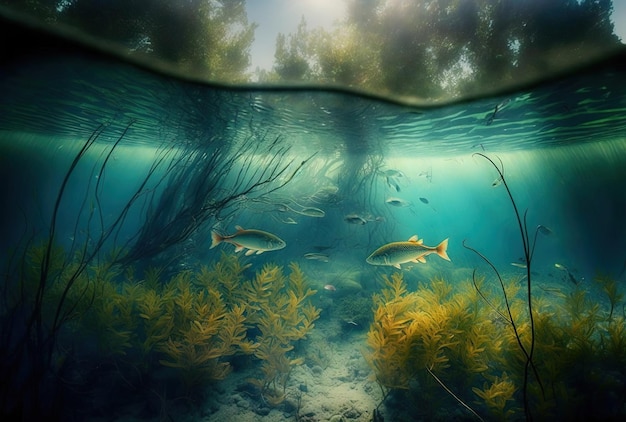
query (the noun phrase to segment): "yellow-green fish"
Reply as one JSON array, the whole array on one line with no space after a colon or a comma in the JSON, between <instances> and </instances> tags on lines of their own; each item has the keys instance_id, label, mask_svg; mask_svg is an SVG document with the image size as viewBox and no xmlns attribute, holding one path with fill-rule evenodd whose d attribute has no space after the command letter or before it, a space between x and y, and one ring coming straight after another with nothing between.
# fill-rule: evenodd
<instances>
[{"instance_id":1,"label":"yellow-green fish","mask_svg":"<svg viewBox=\"0 0 626 422\"><path fill-rule=\"evenodd\" d=\"M448 239L443 240L437 247L430 247L423 244L423 239L418 240L418 236L414 234L408 241L400 242L394 242L383 245L371 254L365 261L372 265L380 265L393 266L400 269L400 264L411 262L420 263L426 263L425 257L430 254L435 253L444 259L450 261L450 259L447 254Z\"/></svg>"},{"instance_id":2,"label":"yellow-green fish","mask_svg":"<svg viewBox=\"0 0 626 422\"><path fill-rule=\"evenodd\" d=\"M222 242L231 243L236 247L234 252L239 252L244 249L248 249L244 255L260 254L266 251L278 250L283 248L287 245L283 240L272 234L261 230L249 229L244 229L240 226L236 226L237 232L231 235L222 235L212 230L212 243L210 248L213 248Z\"/></svg>"}]
</instances>

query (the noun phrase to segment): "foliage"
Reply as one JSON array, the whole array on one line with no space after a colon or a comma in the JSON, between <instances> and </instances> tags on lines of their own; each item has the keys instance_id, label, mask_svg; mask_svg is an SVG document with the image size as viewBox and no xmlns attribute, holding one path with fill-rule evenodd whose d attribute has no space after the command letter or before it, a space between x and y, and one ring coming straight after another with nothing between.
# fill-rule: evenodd
<instances>
[{"instance_id":1,"label":"foliage","mask_svg":"<svg viewBox=\"0 0 626 422\"><path fill-rule=\"evenodd\" d=\"M247 72L250 62L249 52L257 25L248 22L244 0L191 0L184 2L159 1L148 4L140 0L124 1L120 0L108 1L106 5L83 0L62 1L55 6L44 0L35 0L26 2L17 2L13 6L44 21L55 23L65 23L94 37L109 41L116 46L126 48L140 56L146 55L156 58L162 63L173 64L193 75L200 71L202 76L230 82L240 82L249 79Z\"/></svg>"},{"instance_id":2,"label":"foliage","mask_svg":"<svg viewBox=\"0 0 626 422\"><path fill-rule=\"evenodd\" d=\"M293 263L289 265L291 272L287 278L279 267L271 265L265 265L252 282L242 290L250 311L248 315L249 322L257 327L261 333L257 338L257 345L253 355L262 360L261 377L249 380L255 385L259 387L264 398L270 405L277 405L283 401L287 382L293 366L304 363L302 358L291 359L288 354L294 347L295 342L305 337L314 327L313 323L319 316L320 310L314 307L308 298L317 292L309 288L303 273L297 264Z\"/></svg>"},{"instance_id":3,"label":"foliage","mask_svg":"<svg viewBox=\"0 0 626 422\"><path fill-rule=\"evenodd\" d=\"M304 18L292 34L277 34L273 69L257 69L256 77L262 82L313 82L354 88L401 99L446 100L478 95L496 89L534 81L539 78L596 60L622 46L610 20L613 9L612 0L554 0L543 2L532 0L452 0L430 1L348 0L346 17L333 28L308 29ZM48 23L64 24L126 51L131 55L156 66L214 82L242 83L250 81L250 51L258 24L248 21L245 0L190 0L183 2L158 1L148 6L142 1L111 0L103 4L86 0L51 2L45 0L11 1L4 2L13 8Z\"/></svg>"},{"instance_id":4,"label":"foliage","mask_svg":"<svg viewBox=\"0 0 626 422\"><path fill-rule=\"evenodd\" d=\"M303 20L295 32L289 35L279 34L277 39L274 72L263 76L266 80L299 81L307 79L404 97L409 96L431 99L452 98L458 95L481 94L481 90L493 89L494 83L505 85L527 81L563 67L587 61L591 55L617 48L619 41L613 32L613 25L610 19L612 4L610 0L591 1L554 0L540 5L531 0L481 0L477 1L399 2L372 0L366 3L352 0L347 4L348 15L336 28L308 30Z\"/></svg>"},{"instance_id":5,"label":"foliage","mask_svg":"<svg viewBox=\"0 0 626 422\"><path fill-rule=\"evenodd\" d=\"M226 377L232 369L230 360L236 355L254 356L258 360L261 375L251 382L259 386L265 400L274 405L281 403L291 369L303 361L293 354L294 345L311 331L320 312L309 300L317 292L309 288L304 274L296 263L291 263L288 275L277 265L267 264L249 281L245 273L250 265L242 265L235 256L223 254L220 260L195 272L183 271L166 280L159 269L150 268L145 271L143 279L137 279L133 270L121 271L119 265L112 264L113 257L89 267L78 277L72 278L73 287L66 291L65 287L72 273L72 260L65 266L61 265L65 257L63 249L54 247L49 270L60 274L48 285L43 301L42 321L51 321L54 317L59 297L65 295L65 325L58 333L54 362L64 362L65 368L70 363L83 375L72 381L72 390L100 391L107 385L100 385L91 378L98 377L102 383L112 380L112 387L121 383L135 390L154 385L162 385L165 391L178 391L178 384L186 396L201 386L207 386ZM24 281L19 289L9 289L7 299L17 303L33 296L28 289L38 285L28 280L37 276L45 247L34 247L29 250ZM159 382L153 378L161 371Z\"/></svg>"},{"instance_id":6,"label":"foliage","mask_svg":"<svg viewBox=\"0 0 626 422\"><path fill-rule=\"evenodd\" d=\"M508 420L520 417L523 406L522 390L526 357L518 345L516 333L503 315L506 306L501 294L481 287L484 296L493 308L471 286L470 281L454 286L439 277L421 285L413 292L408 291L400 273L395 273L389 278L385 278L385 288L374 296L374 321L370 327L365 356L382 388L406 390L424 405L431 404L438 387L430 378L436 377L465 403L476 403L478 412L498 420ZM578 418L614 418L623 415L624 410L614 397L621 397L626 391L626 375L614 371L626 363L626 326L624 317L611 314L616 304L623 304L618 292L605 288L606 302L594 303L583 289L577 288L563 298L549 301L535 293L533 300L535 335L535 355L533 361L544 385L550 386L543 391L537 383L529 383L529 400L533 413L545 418L553 417ZM530 341L530 321L525 312L524 297L517 280L509 280L505 284L512 316L521 342L527 346ZM416 381L420 391L411 392Z\"/></svg>"}]
</instances>

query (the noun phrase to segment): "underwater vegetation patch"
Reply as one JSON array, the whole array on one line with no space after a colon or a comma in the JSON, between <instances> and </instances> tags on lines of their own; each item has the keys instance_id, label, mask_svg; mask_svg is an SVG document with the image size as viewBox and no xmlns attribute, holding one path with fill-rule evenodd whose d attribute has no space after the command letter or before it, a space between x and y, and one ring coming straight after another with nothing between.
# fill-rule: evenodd
<instances>
[{"instance_id":1,"label":"underwater vegetation patch","mask_svg":"<svg viewBox=\"0 0 626 422\"><path fill-rule=\"evenodd\" d=\"M498 420L524 419L524 401L522 394L526 356L518 345L518 339L528 347L531 335L530 321L526 313L525 293L518 279L505 280L509 309L517 328L517 335L506 318L506 303L498 290L487 288L483 277L477 281L481 291L489 302L484 300L468 279L460 283L437 278L421 284L416 291L409 292L401 273L386 277L383 291L374 295L375 315L369 330L364 354L385 396L402 390L416 405L414 412L428 419L435 417L437 410L455 405L441 388L472 409L479 418ZM535 347L533 363L542 383L529 382L528 398L531 412L537 419L592 420L623 417L626 411L621 398L626 394L626 371L620 370L626 362L626 315L623 310L626 305L614 279L597 275L596 280L607 296L600 303L590 298L588 293L578 286L570 293L556 299L534 292L533 305Z\"/></svg>"},{"instance_id":2,"label":"underwater vegetation patch","mask_svg":"<svg viewBox=\"0 0 626 422\"><path fill-rule=\"evenodd\" d=\"M3 287L5 294L1 309L3 338L10 347L3 347L3 366L2 413L18 415L27 404L27 392L52 387L46 380L55 379L54 388L44 393L56 399L82 398L73 418L110 413L111 407L136 405L138 414L155 416L170 401L181 400L190 404L217 381L225 378L232 370L232 357L247 354L250 367L258 366L258 376L249 380L268 404L277 405L285 399L285 387L293 367L304 361L293 353L294 345L311 331L320 312L310 301L316 291L308 287L306 276L296 263L290 264L287 273L282 266L267 264L249 279L248 265L242 265L236 256L222 254L220 260L195 272L186 270L165 278L158 268L149 268L139 279L131 267L124 268L114 263L115 253L86 269L72 279L74 261L66 257L62 247L53 247L50 258L50 272L58 274L42 293L41 331L44 338L54 338L54 347L48 356L39 356L27 337L20 337L15 328L30 321L20 321L22 310L35 306L39 274L47 249L44 245L29 248L24 264L24 273L17 284ZM17 351L27 351L32 359L16 358ZM63 324L51 324L59 312L63 317ZM7 361L22 366L12 370L5 365ZM33 371L43 371L40 380Z\"/></svg>"}]
</instances>

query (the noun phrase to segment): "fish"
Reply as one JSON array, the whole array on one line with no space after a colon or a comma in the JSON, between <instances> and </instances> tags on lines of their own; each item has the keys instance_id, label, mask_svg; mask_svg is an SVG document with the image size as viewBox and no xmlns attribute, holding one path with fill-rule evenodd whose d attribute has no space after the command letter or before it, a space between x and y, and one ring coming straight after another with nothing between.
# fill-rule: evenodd
<instances>
[{"instance_id":1,"label":"fish","mask_svg":"<svg viewBox=\"0 0 626 422\"><path fill-rule=\"evenodd\" d=\"M301 209L295 209L284 203L276 204L278 210L282 212L286 212L290 211L301 215L320 218L325 216L325 212L321 209L314 207L301 207Z\"/></svg>"},{"instance_id":2,"label":"fish","mask_svg":"<svg viewBox=\"0 0 626 422\"><path fill-rule=\"evenodd\" d=\"M317 251L323 251L325 250L334 248L334 246L320 245L316 245L312 247Z\"/></svg>"},{"instance_id":3,"label":"fish","mask_svg":"<svg viewBox=\"0 0 626 422\"><path fill-rule=\"evenodd\" d=\"M293 209L291 210L301 215L303 215L311 217L320 218L325 216L325 211L322 210L318 208L312 207L306 207L299 210L295 210Z\"/></svg>"},{"instance_id":4,"label":"fish","mask_svg":"<svg viewBox=\"0 0 626 422\"><path fill-rule=\"evenodd\" d=\"M500 185L502 182L504 177L500 176L494 180L491 185L492 187L496 187Z\"/></svg>"},{"instance_id":5,"label":"fish","mask_svg":"<svg viewBox=\"0 0 626 422\"><path fill-rule=\"evenodd\" d=\"M295 212L304 215L311 217L315 217L320 218L325 216L325 211L322 210L318 208L312 207L307 207Z\"/></svg>"},{"instance_id":6,"label":"fish","mask_svg":"<svg viewBox=\"0 0 626 422\"><path fill-rule=\"evenodd\" d=\"M328 262L330 257L326 254L318 253L306 253L305 255L304 253L304 258L310 260L315 260L323 262Z\"/></svg>"},{"instance_id":7,"label":"fish","mask_svg":"<svg viewBox=\"0 0 626 422\"><path fill-rule=\"evenodd\" d=\"M400 177L404 177L404 173L398 170L394 169L390 169L383 171L383 173L386 177L395 177L393 178Z\"/></svg>"},{"instance_id":8,"label":"fish","mask_svg":"<svg viewBox=\"0 0 626 422\"><path fill-rule=\"evenodd\" d=\"M422 203L427 204L429 204L429 200L428 199L424 197L420 197L419 199Z\"/></svg>"},{"instance_id":9,"label":"fish","mask_svg":"<svg viewBox=\"0 0 626 422\"><path fill-rule=\"evenodd\" d=\"M557 263L554 264L555 268L556 268L566 272L569 279L573 284L577 285L579 284L579 280L577 280L574 276L569 270L568 268L561 264Z\"/></svg>"},{"instance_id":10,"label":"fish","mask_svg":"<svg viewBox=\"0 0 626 422\"><path fill-rule=\"evenodd\" d=\"M367 223L367 220L357 214L349 214L344 217L344 221L348 223L353 224L363 225Z\"/></svg>"},{"instance_id":11,"label":"fish","mask_svg":"<svg viewBox=\"0 0 626 422\"><path fill-rule=\"evenodd\" d=\"M336 287L335 286L331 284L328 284L323 287L325 290L332 291L336 291Z\"/></svg>"},{"instance_id":12,"label":"fish","mask_svg":"<svg viewBox=\"0 0 626 422\"><path fill-rule=\"evenodd\" d=\"M210 249L215 247L222 242L230 243L235 246L235 252L239 252L245 249L249 249L245 253L246 256L254 254L260 254L267 251L271 251L283 249L287 243L275 235L265 231L253 229L245 229L240 226L236 226L236 233L229 235L221 235L216 230L212 231L212 242Z\"/></svg>"},{"instance_id":13,"label":"fish","mask_svg":"<svg viewBox=\"0 0 626 422\"><path fill-rule=\"evenodd\" d=\"M540 224L540 225L537 226L537 230L542 234L546 236L548 236L552 234L553 233L551 229L548 227Z\"/></svg>"},{"instance_id":14,"label":"fish","mask_svg":"<svg viewBox=\"0 0 626 422\"><path fill-rule=\"evenodd\" d=\"M390 197L385 200L387 204L398 207L408 207L412 205L411 203L399 198L395 197Z\"/></svg>"},{"instance_id":15,"label":"fish","mask_svg":"<svg viewBox=\"0 0 626 422\"><path fill-rule=\"evenodd\" d=\"M527 268L527 265L525 264L514 262L512 262L511 265L519 268L525 268L523 269Z\"/></svg>"},{"instance_id":16,"label":"fish","mask_svg":"<svg viewBox=\"0 0 626 422\"><path fill-rule=\"evenodd\" d=\"M393 242L383 245L366 258L366 262L372 265L379 265L392 266L401 270L400 264L411 262L418 263L426 263L425 256L435 253L443 259L451 261L447 254L448 238L439 243L436 247L430 247L423 244L423 239L418 239L418 235L414 235L407 240L409 241Z\"/></svg>"},{"instance_id":17,"label":"fish","mask_svg":"<svg viewBox=\"0 0 626 422\"><path fill-rule=\"evenodd\" d=\"M401 188L400 187L395 177L389 176L386 177L386 182L389 187L397 192L399 192Z\"/></svg>"}]
</instances>

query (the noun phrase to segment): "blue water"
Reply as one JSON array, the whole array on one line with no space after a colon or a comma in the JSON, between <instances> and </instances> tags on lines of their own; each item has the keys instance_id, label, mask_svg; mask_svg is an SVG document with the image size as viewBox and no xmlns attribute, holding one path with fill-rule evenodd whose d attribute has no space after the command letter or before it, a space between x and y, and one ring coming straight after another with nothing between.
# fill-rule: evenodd
<instances>
[{"instance_id":1,"label":"blue water","mask_svg":"<svg viewBox=\"0 0 626 422\"><path fill-rule=\"evenodd\" d=\"M432 263L452 267L475 265L475 255L462 246L463 239L507 269L523 255L519 229L504 185L491 186L498 176L494 168L476 153L483 153L502 166L520 213L526 212L530 234L540 224L551 228L552 235L538 237L534 269L550 275L560 276L553 263L561 263L587 279L600 272L621 276L626 258L626 192L622 186L626 175L625 108L623 75L610 68L600 74L580 74L528 91L439 108L418 110L346 94L317 91L231 91L166 79L120 63L69 56L18 63L4 70L1 134L3 179L11 181L2 188L3 203L15 205L5 209L4 233L10 233L8 246L23 234L23 228L12 223L21 220L33 231L45 227L60 184L74 155L101 123L107 127L70 179L60 214L59 238L72 239L76 214L89 189L95 189L94 165L104 162L103 154L122 134L126 125L131 125L107 163L105 177L98 186L103 216L111 218L130 198L159 153L171 149L145 188L159 190L167 161L199 149L210 155L219 150L236 157L240 143L254 137L255 154L262 156L270 142L277 141L273 151L281 150L281 164L292 162L282 180L304 159L311 157L285 186L265 196L274 183L230 204L227 221L208 218L200 233L193 233L194 253L210 259L208 230L216 224L228 233L237 225L260 228L284 237L289 247L270 258L286 262L299 258L316 246L332 246L331 261L366 267L364 260L377 246L418 234L429 246L449 237L451 263ZM146 215L144 194L127 214L120 237L129 240ZM322 219L283 210L279 205L292 201L301 207L313 206L326 212ZM343 217L354 213L379 219L363 225L346 224ZM395 196L413 205L406 208L389 206L384 200ZM233 163L233 171L224 173L223 189L230 189L227 181L243 163ZM321 188L333 189L332 198L311 198ZM402 172L388 180L386 169ZM255 159L245 165L257 171Z\"/></svg>"},{"instance_id":2,"label":"blue water","mask_svg":"<svg viewBox=\"0 0 626 422\"><path fill-rule=\"evenodd\" d=\"M163 265L171 274L218 260L222 251L233 254L234 246L224 243L210 250L212 229L231 235L237 226L269 231L286 241L286 248L241 258L255 269L270 261L284 266L293 261L315 275L317 283L332 283L342 271L359 271L362 286L376 292L376 280L396 269L368 265L364 259L381 245L418 235L429 247L449 238L449 262L432 254L425 264L402 264L406 277L419 282L440 274L458 282L466 281L474 268L491 275L488 265L466 245L482 253L506 276L524 276L526 271L510 263L526 264L517 210L533 246L532 267L535 284L568 288L573 280L586 287L597 273L608 274L624 283L626 260L626 80L623 69L611 65L506 95L428 109L419 109L336 91L224 89L172 79L99 56L58 55L23 58L5 66L0 75L0 106L1 246L5 257L29 239L49 236L51 224L55 227L54 240L71 254L86 247L104 254L116 246L137 252L126 264L141 268ZM304 259L307 253L325 253L329 262ZM94 140L80 160L74 160L90 138ZM364 224L350 224L345 217L357 214ZM505 184L486 157L490 158L504 175ZM401 207L388 204L394 198L407 204ZM569 274L557 268L555 263L569 268Z\"/></svg>"}]
</instances>

